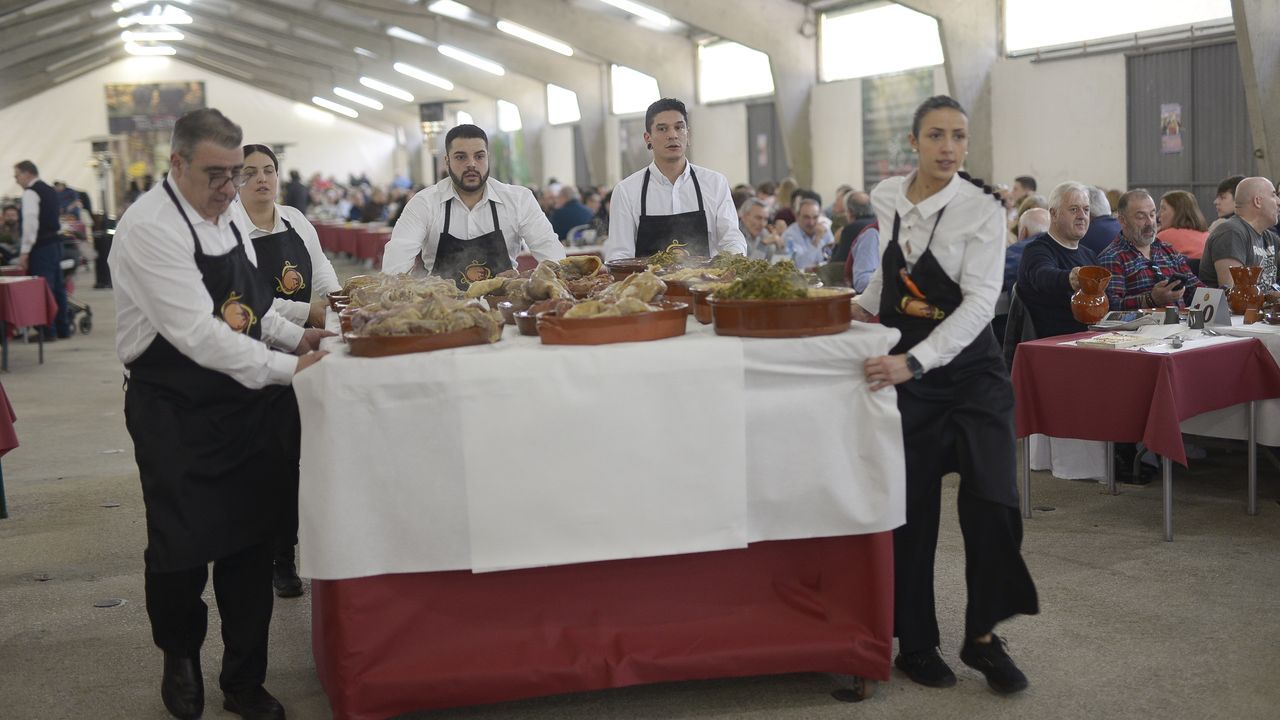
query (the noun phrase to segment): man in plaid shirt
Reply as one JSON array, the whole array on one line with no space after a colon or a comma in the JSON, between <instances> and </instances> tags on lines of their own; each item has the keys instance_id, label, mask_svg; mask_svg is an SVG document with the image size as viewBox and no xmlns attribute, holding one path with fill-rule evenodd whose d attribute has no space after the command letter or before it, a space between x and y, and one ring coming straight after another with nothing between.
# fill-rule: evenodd
<instances>
[{"instance_id":1,"label":"man in plaid shirt","mask_svg":"<svg viewBox=\"0 0 1280 720\"><path fill-rule=\"evenodd\" d=\"M1145 189L1135 189L1122 195L1118 206L1121 234L1098 256L1098 264L1111 272L1112 277L1106 291L1112 311L1173 306L1183 307L1202 283L1190 268L1186 258L1167 244L1156 239L1157 210L1152 197Z\"/></svg>"}]
</instances>

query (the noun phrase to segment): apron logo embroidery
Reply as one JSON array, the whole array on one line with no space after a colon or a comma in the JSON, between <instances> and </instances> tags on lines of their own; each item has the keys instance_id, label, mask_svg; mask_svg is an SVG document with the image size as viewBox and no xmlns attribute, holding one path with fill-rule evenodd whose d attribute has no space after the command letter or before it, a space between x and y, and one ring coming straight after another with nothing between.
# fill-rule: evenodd
<instances>
[{"instance_id":1,"label":"apron logo embroidery","mask_svg":"<svg viewBox=\"0 0 1280 720\"><path fill-rule=\"evenodd\" d=\"M899 279L910 294L902 296L899 302L899 311L908 316L941 321L946 317L946 313L928 302L926 297L910 276L906 269L902 268L898 270Z\"/></svg>"},{"instance_id":2,"label":"apron logo embroidery","mask_svg":"<svg viewBox=\"0 0 1280 720\"><path fill-rule=\"evenodd\" d=\"M288 295L292 295L305 288L305 282L300 272L296 270L297 266L285 260L285 262L280 275L277 279L277 291Z\"/></svg>"},{"instance_id":3,"label":"apron logo embroidery","mask_svg":"<svg viewBox=\"0 0 1280 720\"><path fill-rule=\"evenodd\" d=\"M464 269L461 275L463 282L469 284L492 278L492 271L485 265L483 260L474 260Z\"/></svg>"},{"instance_id":4,"label":"apron logo embroidery","mask_svg":"<svg viewBox=\"0 0 1280 720\"><path fill-rule=\"evenodd\" d=\"M242 296L232 291L225 302L221 305L220 314L223 320L234 332L247 333L257 320L251 308L239 301Z\"/></svg>"}]
</instances>

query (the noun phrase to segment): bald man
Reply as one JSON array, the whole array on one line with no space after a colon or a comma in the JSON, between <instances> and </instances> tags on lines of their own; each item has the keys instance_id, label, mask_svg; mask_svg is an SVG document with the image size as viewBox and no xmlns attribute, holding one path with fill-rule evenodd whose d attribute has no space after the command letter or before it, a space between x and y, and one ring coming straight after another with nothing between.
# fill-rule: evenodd
<instances>
[{"instance_id":1,"label":"bald man","mask_svg":"<svg viewBox=\"0 0 1280 720\"><path fill-rule=\"evenodd\" d=\"M1259 283L1269 290L1276 282L1276 249L1280 239L1271 229L1277 222L1280 209L1275 187L1266 177L1249 177L1240 182L1234 195L1235 215L1218 225L1208 236L1199 271L1201 280L1210 287L1231 287L1233 283L1229 269L1234 266L1261 266L1263 270Z\"/></svg>"},{"instance_id":2,"label":"bald man","mask_svg":"<svg viewBox=\"0 0 1280 720\"><path fill-rule=\"evenodd\" d=\"M1008 292L1016 280L1023 249L1032 237L1048 231L1050 224L1050 214L1047 209L1039 208L1030 208L1019 218L1017 240L1006 249L1005 268L1003 278L1003 291Z\"/></svg>"}]
</instances>

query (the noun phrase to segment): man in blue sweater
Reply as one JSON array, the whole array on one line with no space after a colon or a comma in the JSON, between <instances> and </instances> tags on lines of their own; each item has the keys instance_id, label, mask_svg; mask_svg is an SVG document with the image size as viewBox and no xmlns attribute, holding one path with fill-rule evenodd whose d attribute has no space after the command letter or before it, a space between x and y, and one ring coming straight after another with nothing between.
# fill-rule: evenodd
<instances>
[{"instance_id":1,"label":"man in blue sweater","mask_svg":"<svg viewBox=\"0 0 1280 720\"><path fill-rule=\"evenodd\" d=\"M1037 337L1047 337L1083 331L1086 327L1073 318L1070 307L1070 298L1079 287L1079 267L1097 264L1095 254L1080 243L1090 227L1090 202L1087 188L1079 183L1067 182L1056 186L1049 197L1050 229L1033 238L1024 249L1019 267L1017 285L1018 294L1029 312Z\"/></svg>"},{"instance_id":2,"label":"man in blue sweater","mask_svg":"<svg viewBox=\"0 0 1280 720\"><path fill-rule=\"evenodd\" d=\"M590 223L595 214L581 202L581 196L579 190L571 185L565 185L560 190L559 199L561 204L551 215L551 223L557 235L562 241L567 239L568 232L578 226Z\"/></svg>"}]
</instances>

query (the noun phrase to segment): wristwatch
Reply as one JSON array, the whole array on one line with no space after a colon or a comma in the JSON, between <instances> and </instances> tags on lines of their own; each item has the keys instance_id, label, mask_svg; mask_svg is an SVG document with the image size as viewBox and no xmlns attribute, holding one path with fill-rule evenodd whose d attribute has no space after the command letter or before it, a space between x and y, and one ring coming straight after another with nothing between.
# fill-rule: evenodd
<instances>
[{"instance_id":1,"label":"wristwatch","mask_svg":"<svg viewBox=\"0 0 1280 720\"><path fill-rule=\"evenodd\" d=\"M919 380L923 377L924 369L920 362L915 357L909 353L905 355L906 364L912 375L914 380Z\"/></svg>"}]
</instances>

